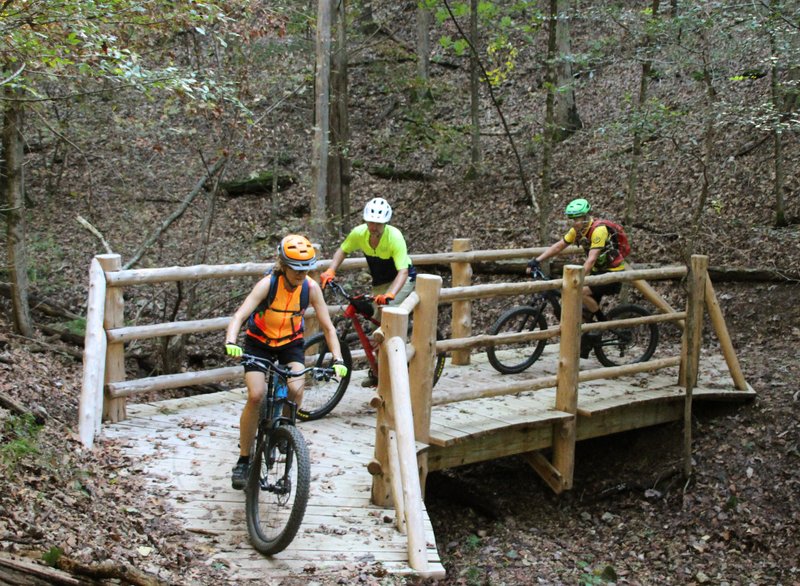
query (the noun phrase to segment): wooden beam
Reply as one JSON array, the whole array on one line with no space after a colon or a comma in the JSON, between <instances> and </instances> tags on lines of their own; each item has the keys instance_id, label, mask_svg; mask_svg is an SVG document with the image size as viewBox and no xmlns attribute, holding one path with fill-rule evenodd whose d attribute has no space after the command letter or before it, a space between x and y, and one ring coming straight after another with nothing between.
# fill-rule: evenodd
<instances>
[{"instance_id":1,"label":"wooden beam","mask_svg":"<svg viewBox=\"0 0 800 586\"><path fill-rule=\"evenodd\" d=\"M242 366L233 366L195 372L188 372L124 381L106 383L106 393L112 399L123 399L139 393L178 388L238 379L242 378Z\"/></svg>"},{"instance_id":2,"label":"wooden beam","mask_svg":"<svg viewBox=\"0 0 800 586\"><path fill-rule=\"evenodd\" d=\"M472 335L472 302L468 300L459 300L452 303L451 329L453 338L465 338ZM450 264L452 277L451 281L453 287L464 287L472 285L472 268L470 262L454 262ZM455 365L466 365L470 363L470 351L456 350L451 353L451 362ZM467 238L454 239L452 247L454 252L466 252L471 250L471 240Z\"/></svg>"},{"instance_id":3,"label":"wooden beam","mask_svg":"<svg viewBox=\"0 0 800 586\"><path fill-rule=\"evenodd\" d=\"M103 326L106 331L124 326L124 300L122 288L108 284L108 276L120 271L121 263L121 257L117 254L104 254L96 257L105 273L106 283L106 295L104 305L104 319ZM120 343L108 343L106 351L106 358L104 378L106 384L124 381L126 377L125 365L124 344ZM123 421L126 417L126 403L124 397L109 397L103 403L103 410L102 419L114 422Z\"/></svg>"},{"instance_id":4,"label":"wooden beam","mask_svg":"<svg viewBox=\"0 0 800 586\"><path fill-rule=\"evenodd\" d=\"M719 341L721 349L736 389L739 390L747 390L748 386L740 366L723 314L710 278L707 278L705 282L705 301L712 325Z\"/></svg>"},{"instance_id":5,"label":"wooden beam","mask_svg":"<svg viewBox=\"0 0 800 586\"><path fill-rule=\"evenodd\" d=\"M96 257L91 261L89 275L89 287L84 347L82 388L79 406L79 437L84 448L89 449L93 447L94 437L100 430L102 416L103 392L107 342L103 327L104 315L104 303L106 295L106 285L103 269Z\"/></svg>"}]
</instances>

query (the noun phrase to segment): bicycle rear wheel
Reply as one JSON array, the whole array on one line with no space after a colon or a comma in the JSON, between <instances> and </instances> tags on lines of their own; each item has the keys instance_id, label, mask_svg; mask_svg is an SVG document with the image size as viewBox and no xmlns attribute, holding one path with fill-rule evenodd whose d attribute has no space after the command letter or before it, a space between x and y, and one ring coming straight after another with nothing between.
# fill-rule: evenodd
<instances>
[{"instance_id":1,"label":"bicycle rear wheel","mask_svg":"<svg viewBox=\"0 0 800 586\"><path fill-rule=\"evenodd\" d=\"M248 532L253 547L262 554L271 555L284 550L293 540L301 524L306 508L309 494L310 474L310 458L304 438L297 428L291 425L283 425L272 430L266 440L259 442L251 464L251 470L246 490L246 515Z\"/></svg>"},{"instance_id":2,"label":"bicycle rear wheel","mask_svg":"<svg viewBox=\"0 0 800 586\"><path fill-rule=\"evenodd\" d=\"M313 373L308 373L305 378L305 383L302 407L298 409L297 418L303 421L316 420L330 413L341 400L348 386L353 368L350 351L346 344L340 339L339 341L344 364L348 369L348 374L340 379L320 380L315 380ZM323 333L318 333L305 340L304 347L307 366L312 365L318 367L331 367L334 361L333 355L329 350Z\"/></svg>"},{"instance_id":3,"label":"bicycle rear wheel","mask_svg":"<svg viewBox=\"0 0 800 586\"><path fill-rule=\"evenodd\" d=\"M594 352L601 364L608 367L618 366L647 361L654 355L659 339L659 330L657 324L643 324L603 331L601 339L594 346ZM645 309L636 305L627 304L614 307L607 314L608 320L619 320L646 316L651 314Z\"/></svg>"},{"instance_id":4,"label":"bicycle rear wheel","mask_svg":"<svg viewBox=\"0 0 800 586\"><path fill-rule=\"evenodd\" d=\"M446 358L446 353L440 352L436 354L436 359L434 367L433 378L432 386L435 386L442 374L444 369ZM436 340L443 340L444 338L440 331L437 328L436 335Z\"/></svg>"},{"instance_id":5,"label":"bicycle rear wheel","mask_svg":"<svg viewBox=\"0 0 800 586\"><path fill-rule=\"evenodd\" d=\"M496 345L487 349L487 356L490 363L498 372L505 374L512 374L521 373L532 365L541 355L547 343L546 339L514 343L505 343ZM547 329L547 322L541 307L519 306L506 311L491 327L489 331L490 335L517 333Z\"/></svg>"}]
</instances>

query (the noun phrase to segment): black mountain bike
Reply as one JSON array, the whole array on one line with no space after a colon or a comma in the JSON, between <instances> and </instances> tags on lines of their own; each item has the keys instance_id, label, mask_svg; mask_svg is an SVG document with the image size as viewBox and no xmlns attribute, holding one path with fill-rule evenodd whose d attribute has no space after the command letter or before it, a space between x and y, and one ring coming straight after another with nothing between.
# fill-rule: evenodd
<instances>
[{"instance_id":1,"label":"black mountain bike","mask_svg":"<svg viewBox=\"0 0 800 586\"><path fill-rule=\"evenodd\" d=\"M380 321L374 316L373 297L361 294L351 295L337 281L331 281L326 289L332 290L338 297L347 302L342 316L334 321L342 353L343 362L348 368L348 374L341 379L333 379L329 381L307 380L302 408L298 412L298 418L302 420L314 420L329 414L341 400L348 386L352 370L369 369L377 379L378 373L378 358L369 336L374 329L380 326ZM330 366L334 360L322 332L309 337L304 344L307 361L311 360L315 366ZM442 374L446 358L445 352L436 356L433 382L434 386ZM353 353L358 350L363 350L363 358L353 359ZM443 338L437 330L437 339ZM412 326L409 322L409 335Z\"/></svg>"},{"instance_id":2,"label":"black mountain bike","mask_svg":"<svg viewBox=\"0 0 800 586\"><path fill-rule=\"evenodd\" d=\"M260 405L257 434L251 452L250 471L246 486L246 517L249 536L253 547L263 554L272 555L285 549L293 540L303 519L309 495L310 473L310 456L303 436L295 425L297 408L295 403L288 399L287 379L308 374L321 380L331 379L334 374L333 369L310 367L298 372L293 372L267 359L244 354L241 363L255 366L266 374L267 389Z\"/></svg>"},{"instance_id":3,"label":"black mountain bike","mask_svg":"<svg viewBox=\"0 0 800 586\"><path fill-rule=\"evenodd\" d=\"M582 357L588 356L588 350L593 350L600 363L608 367L643 362L650 359L656 350L659 338L658 324L651 323L586 333L581 337ZM556 321L561 317L560 291L549 290L533 294L529 304L512 308L500 316L490 329L489 334L514 333L548 329L547 316L551 314ZM541 355L547 343L546 339L532 341L535 345L531 349L531 342L504 343L488 348L487 353L490 364L498 371L504 374L521 373L532 365ZM606 313L608 320L619 320L651 315L645 308L632 304L622 304L612 308ZM535 269L531 275L534 280L546 280L541 270Z\"/></svg>"}]
</instances>

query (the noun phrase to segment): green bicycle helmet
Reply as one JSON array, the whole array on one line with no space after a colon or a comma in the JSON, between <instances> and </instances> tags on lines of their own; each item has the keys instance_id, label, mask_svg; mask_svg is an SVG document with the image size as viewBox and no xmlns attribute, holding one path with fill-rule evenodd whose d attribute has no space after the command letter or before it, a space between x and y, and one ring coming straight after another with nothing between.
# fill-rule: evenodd
<instances>
[{"instance_id":1,"label":"green bicycle helmet","mask_svg":"<svg viewBox=\"0 0 800 586\"><path fill-rule=\"evenodd\" d=\"M591 205L586 199L580 198L572 200L566 207L565 212L568 218L573 219L587 215L591 210Z\"/></svg>"}]
</instances>

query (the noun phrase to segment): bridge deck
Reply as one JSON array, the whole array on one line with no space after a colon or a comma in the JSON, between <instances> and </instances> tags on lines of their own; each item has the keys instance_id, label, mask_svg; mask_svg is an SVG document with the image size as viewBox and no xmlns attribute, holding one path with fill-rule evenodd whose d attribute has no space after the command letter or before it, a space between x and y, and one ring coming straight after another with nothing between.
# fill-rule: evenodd
<instances>
[{"instance_id":1,"label":"bridge deck","mask_svg":"<svg viewBox=\"0 0 800 586\"><path fill-rule=\"evenodd\" d=\"M304 575L311 579L359 570L368 573L409 573L406 539L393 526L394 512L370 505L371 478L365 466L373 458L375 412L367 404L374 391L359 387L363 373L354 373L350 388L338 408L323 420L300 424L312 457L312 480L310 502L300 532L288 549L270 558L259 555L248 544L244 514L244 493L230 489L229 474L238 450L238 419L245 396L245 389L150 404L128 405L129 420L104 427L105 436L123 439L129 453L139 458L141 472L147 475L152 492L170 500L188 529L199 536L213 561L230 567L237 581ZM572 416L554 410L554 389L433 407L428 467L433 470L549 447L552 442L552 422ZM579 401L578 440L681 418L683 411L683 390L676 386L677 372L668 371L622 379L581 384ZM455 393L471 387L533 377L556 372L555 346L549 346L543 357L529 372L501 378L487 364L484 355L473 355L471 365L455 367L448 363L435 393ZM696 398L743 399L754 396L752 391L734 391L724 364L718 357L704 357ZM424 513L430 570L435 575L444 575L428 513ZM581 368L594 368L599 365L591 359L582 361Z\"/></svg>"}]
</instances>

